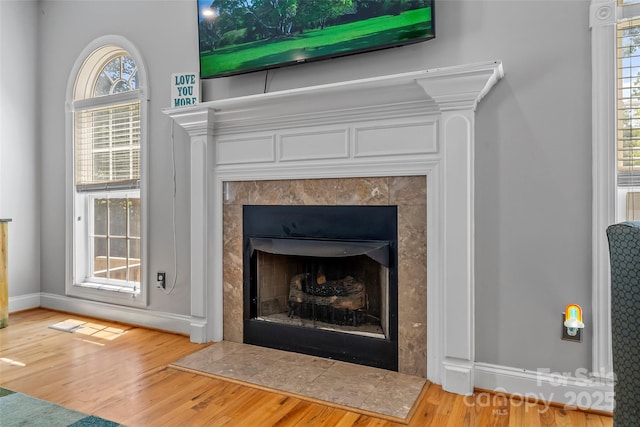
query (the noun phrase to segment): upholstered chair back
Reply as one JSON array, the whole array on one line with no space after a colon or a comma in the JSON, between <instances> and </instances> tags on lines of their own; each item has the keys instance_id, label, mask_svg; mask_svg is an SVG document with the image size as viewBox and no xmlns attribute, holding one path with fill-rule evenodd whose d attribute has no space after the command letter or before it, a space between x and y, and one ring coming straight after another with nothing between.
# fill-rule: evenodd
<instances>
[{"instance_id":1,"label":"upholstered chair back","mask_svg":"<svg viewBox=\"0 0 640 427\"><path fill-rule=\"evenodd\" d=\"M625 222L608 227L607 232L609 243L611 267L611 309L613 368L615 377L614 394L615 405L614 410L614 426L640 426L640 222Z\"/></svg>"}]
</instances>

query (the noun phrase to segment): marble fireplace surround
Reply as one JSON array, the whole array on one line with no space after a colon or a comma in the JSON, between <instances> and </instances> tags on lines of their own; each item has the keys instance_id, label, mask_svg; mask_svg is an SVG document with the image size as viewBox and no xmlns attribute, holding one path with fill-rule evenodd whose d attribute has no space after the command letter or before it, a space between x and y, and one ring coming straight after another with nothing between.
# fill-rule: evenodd
<instances>
[{"instance_id":1,"label":"marble fireplace surround","mask_svg":"<svg viewBox=\"0 0 640 427\"><path fill-rule=\"evenodd\" d=\"M478 103L503 75L502 65L498 60L289 90L206 102L193 106L163 110L187 132L190 149L190 242L191 340L195 342L222 341L225 333L224 294L228 285L224 277L225 231L223 211L230 183L295 180L310 182L342 178L426 177L426 211L427 281L417 285L426 288L427 308L421 323L426 324L426 348L417 350L426 352L426 377L454 394L471 394L474 386L474 173L473 166L475 109Z\"/></svg>"},{"instance_id":2,"label":"marble fireplace surround","mask_svg":"<svg viewBox=\"0 0 640 427\"><path fill-rule=\"evenodd\" d=\"M398 372L426 378L427 336L426 326L427 298L426 207L426 176L394 176L387 177L308 179L228 182L224 183L223 234L223 258L224 304L223 335L225 340L243 343L243 205L319 205L323 206L354 205L364 206L387 205L397 206L398 222Z\"/></svg>"}]
</instances>

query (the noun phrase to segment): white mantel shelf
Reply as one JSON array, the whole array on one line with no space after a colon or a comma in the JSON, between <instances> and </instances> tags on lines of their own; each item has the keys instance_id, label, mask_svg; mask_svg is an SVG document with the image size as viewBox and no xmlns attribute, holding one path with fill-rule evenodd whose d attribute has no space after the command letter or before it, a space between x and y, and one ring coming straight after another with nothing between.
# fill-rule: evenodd
<instances>
[{"instance_id":1,"label":"white mantel shelf","mask_svg":"<svg viewBox=\"0 0 640 427\"><path fill-rule=\"evenodd\" d=\"M224 183L229 181L423 175L427 177L427 245L428 249L427 308L427 378L448 391L471 395L474 385L474 160L475 111L479 102L504 75L501 61L492 61L287 90L205 102L192 106L162 110L187 132L190 145L190 240L191 339L194 343L223 340L222 212Z\"/></svg>"},{"instance_id":2,"label":"white mantel shelf","mask_svg":"<svg viewBox=\"0 0 640 427\"><path fill-rule=\"evenodd\" d=\"M327 110L325 103L308 101L319 98L335 100L342 99L341 104L352 109L368 107L381 103L387 105L397 102L405 103L431 100L437 104L440 111L467 109L474 111L478 103L504 75L501 61L492 61L475 64L456 66L320 85L210 101L186 107L167 108L162 111L173 118L177 123L191 134L200 134L208 132L205 126L212 126L213 122L206 117L209 111L216 112L216 122L238 121L293 114L300 117ZM278 110L273 106L289 104L290 108L283 111ZM335 112L335 105L331 105L330 110Z\"/></svg>"}]
</instances>

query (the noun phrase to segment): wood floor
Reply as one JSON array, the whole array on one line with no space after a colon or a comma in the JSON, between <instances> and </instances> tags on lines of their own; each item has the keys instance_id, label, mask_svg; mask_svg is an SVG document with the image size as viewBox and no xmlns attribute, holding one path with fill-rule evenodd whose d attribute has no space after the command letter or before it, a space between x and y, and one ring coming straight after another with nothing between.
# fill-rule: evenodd
<instances>
[{"instance_id":1,"label":"wood floor","mask_svg":"<svg viewBox=\"0 0 640 427\"><path fill-rule=\"evenodd\" d=\"M399 426L403 425L369 415L365 415L170 368L166 365L201 348L183 336L90 319L80 316L37 309L10 315L9 327L0 330L0 385L42 399L79 411L116 421L129 426L303 426ZM410 421L409 426L612 426L612 418L596 414L540 406L509 399L486 399L487 395L479 392L475 397L464 397L444 392L440 386L429 384L425 390ZM125 334L111 340L53 330L48 326L72 318L128 330Z\"/></svg>"}]
</instances>

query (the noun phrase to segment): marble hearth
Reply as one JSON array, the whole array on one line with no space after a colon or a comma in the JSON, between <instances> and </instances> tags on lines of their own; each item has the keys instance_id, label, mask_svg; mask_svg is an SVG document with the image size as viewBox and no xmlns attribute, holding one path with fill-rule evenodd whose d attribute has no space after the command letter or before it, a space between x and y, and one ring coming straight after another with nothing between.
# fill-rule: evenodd
<instances>
[{"instance_id":1,"label":"marble hearth","mask_svg":"<svg viewBox=\"0 0 640 427\"><path fill-rule=\"evenodd\" d=\"M404 241L405 255L398 255L403 277L398 310L404 316L400 346L402 371L422 375L451 393L472 394L474 383L474 172L473 167L475 110L478 103L503 75L501 62L486 62L211 101L194 106L164 110L187 134L176 134L177 143L184 136L190 146L190 245L191 339L195 342L241 340L241 300L235 286L242 287L241 250L236 247L242 234L238 229L238 211L243 203L313 204L374 203L399 205L399 238Z\"/></svg>"}]
</instances>

